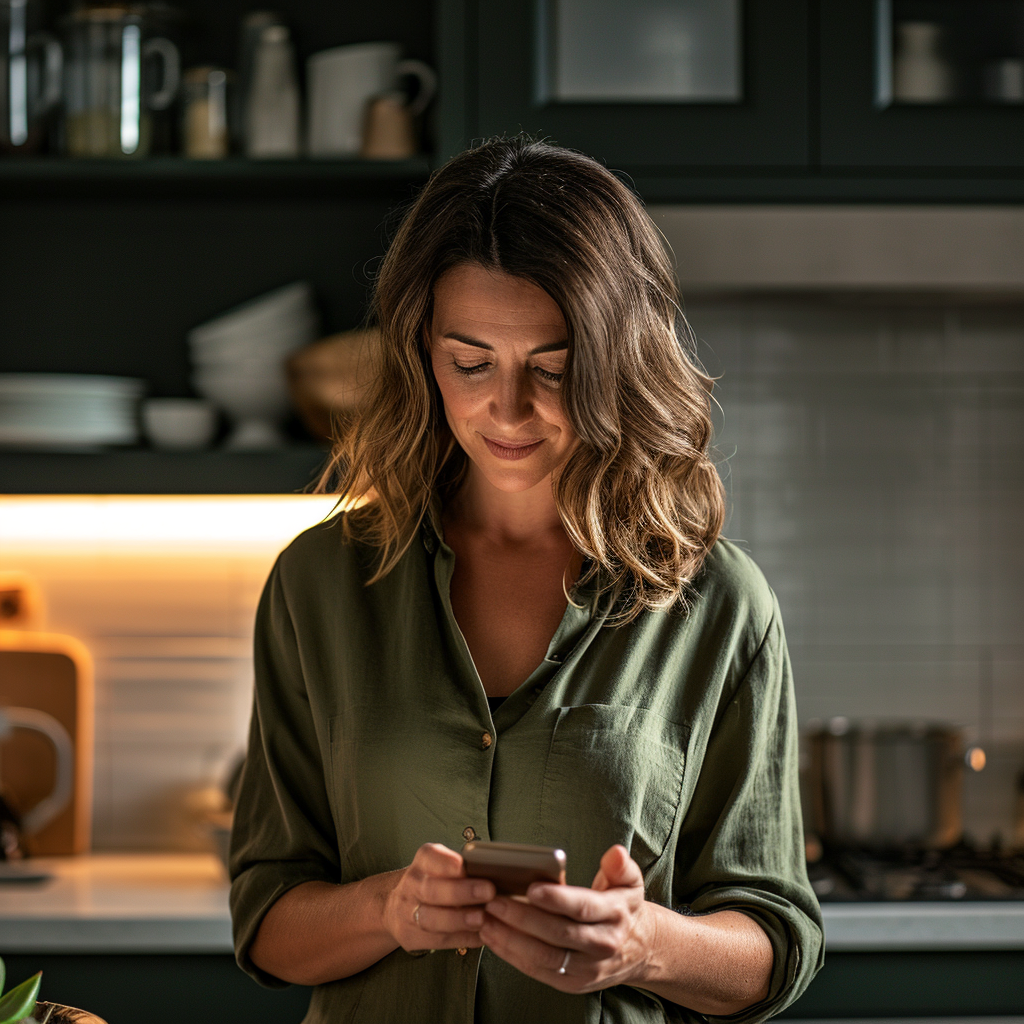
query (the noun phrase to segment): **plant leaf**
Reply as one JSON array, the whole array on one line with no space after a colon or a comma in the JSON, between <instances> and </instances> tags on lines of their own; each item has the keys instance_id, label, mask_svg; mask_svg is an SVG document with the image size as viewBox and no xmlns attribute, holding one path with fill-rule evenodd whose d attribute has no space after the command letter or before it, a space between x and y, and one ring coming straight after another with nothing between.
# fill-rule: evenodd
<instances>
[{"instance_id":1,"label":"plant leaf","mask_svg":"<svg viewBox=\"0 0 1024 1024\"><path fill-rule=\"evenodd\" d=\"M8 992L0 1001L0 1024L14 1024L30 1015L34 1008L41 981L41 971L37 973Z\"/></svg>"},{"instance_id":2,"label":"plant leaf","mask_svg":"<svg viewBox=\"0 0 1024 1024\"><path fill-rule=\"evenodd\" d=\"M0 994L2 994L5 982L5 965L1 956L0 958Z\"/></svg>"}]
</instances>

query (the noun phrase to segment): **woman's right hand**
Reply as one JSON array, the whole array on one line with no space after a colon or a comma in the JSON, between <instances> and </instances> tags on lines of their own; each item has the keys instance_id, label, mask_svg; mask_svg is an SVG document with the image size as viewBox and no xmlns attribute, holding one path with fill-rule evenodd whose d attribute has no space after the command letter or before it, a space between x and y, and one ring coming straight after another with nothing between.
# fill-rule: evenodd
<instances>
[{"instance_id":1,"label":"woman's right hand","mask_svg":"<svg viewBox=\"0 0 1024 1024\"><path fill-rule=\"evenodd\" d=\"M483 905L496 896L492 882L466 877L461 855L441 844L427 843L419 848L411 864L388 895L384 911L384 925L398 944L407 951L478 947L483 945L478 932L484 921Z\"/></svg>"}]
</instances>

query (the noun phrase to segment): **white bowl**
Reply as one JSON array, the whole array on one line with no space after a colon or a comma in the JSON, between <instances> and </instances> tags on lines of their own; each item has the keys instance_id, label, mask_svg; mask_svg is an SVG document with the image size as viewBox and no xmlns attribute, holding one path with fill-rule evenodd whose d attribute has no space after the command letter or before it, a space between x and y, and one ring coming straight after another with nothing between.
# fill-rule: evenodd
<instances>
[{"instance_id":1,"label":"white bowl","mask_svg":"<svg viewBox=\"0 0 1024 1024\"><path fill-rule=\"evenodd\" d=\"M142 419L147 438L158 448L178 450L205 448L213 438L217 425L216 407L210 402L200 399L178 398L152 398L142 404Z\"/></svg>"},{"instance_id":2,"label":"white bowl","mask_svg":"<svg viewBox=\"0 0 1024 1024\"><path fill-rule=\"evenodd\" d=\"M296 339L318 336L320 322L314 317L304 317L286 321L276 322L272 327L247 329L242 331L221 334L199 342L190 335L188 339L190 352L194 356L231 349L243 350L258 348L277 348L296 343Z\"/></svg>"},{"instance_id":3,"label":"white bowl","mask_svg":"<svg viewBox=\"0 0 1024 1024\"><path fill-rule=\"evenodd\" d=\"M277 424L289 407L289 398L283 373L279 367L265 373L242 372L231 369L205 367L197 370L193 376L193 383L199 392L214 401L229 414L233 422L233 429L225 444L228 448L242 450L259 450L281 447L285 443Z\"/></svg>"},{"instance_id":4,"label":"white bowl","mask_svg":"<svg viewBox=\"0 0 1024 1024\"><path fill-rule=\"evenodd\" d=\"M239 306L218 317L196 327L189 332L190 340L199 345L215 340L218 336L244 334L281 323L316 315L312 300L312 290L308 282L297 282L266 294Z\"/></svg>"},{"instance_id":5,"label":"white bowl","mask_svg":"<svg viewBox=\"0 0 1024 1024\"><path fill-rule=\"evenodd\" d=\"M229 362L241 365L252 362L282 361L289 353L316 340L317 332L313 323L279 331L274 335L255 335L242 338L228 339L216 345L190 346L190 355L193 363L201 365L212 362Z\"/></svg>"},{"instance_id":6,"label":"white bowl","mask_svg":"<svg viewBox=\"0 0 1024 1024\"><path fill-rule=\"evenodd\" d=\"M279 368L270 373L247 373L217 368L201 368L193 374L193 384L199 392L217 404L234 417L261 416L275 419L287 410L289 402L285 378Z\"/></svg>"}]
</instances>

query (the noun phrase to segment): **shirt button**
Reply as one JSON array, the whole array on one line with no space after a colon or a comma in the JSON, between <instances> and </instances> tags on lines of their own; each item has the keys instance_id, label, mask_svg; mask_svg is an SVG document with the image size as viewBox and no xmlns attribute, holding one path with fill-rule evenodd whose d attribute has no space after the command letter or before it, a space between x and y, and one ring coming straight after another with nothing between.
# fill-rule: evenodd
<instances>
[{"instance_id":1,"label":"shirt button","mask_svg":"<svg viewBox=\"0 0 1024 1024\"><path fill-rule=\"evenodd\" d=\"M462 835L464 840L468 842L477 838L477 836L473 827L468 826L464 828Z\"/></svg>"},{"instance_id":2,"label":"shirt button","mask_svg":"<svg viewBox=\"0 0 1024 1024\"><path fill-rule=\"evenodd\" d=\"M482 749L486 750L492 745L493 739L489 732L485 731L482 735L481 741Z\"/></svg>"},{"instance_id":3,"label":"shirt button","mask_svg":"<svg viewBox=\"0 0 1024 1024\"><path fill-rule=\"evenodd\" d=\"M459 956L467 956L468 949L464 947L456 949Z\"/></svg>"}]
</instances>

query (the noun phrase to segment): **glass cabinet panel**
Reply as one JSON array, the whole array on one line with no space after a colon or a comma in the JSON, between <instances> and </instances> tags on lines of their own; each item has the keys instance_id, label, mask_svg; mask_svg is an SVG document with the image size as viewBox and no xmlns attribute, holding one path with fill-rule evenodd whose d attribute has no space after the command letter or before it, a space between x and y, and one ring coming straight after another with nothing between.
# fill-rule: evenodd
<instances>
[{"instance_id":1,"label":"glass cabinet panel","mask_svg":"<svg viewBox=\"0 0 1024 1024\"><path fill-rule=\"evenodd\" d=\"M818 0L820 16L819 137L821 167L839 169L871 168L873 174L887 173L885 169L926 169L945 178L947 186L922 179L919 194L926 201L940 201L942 197L961 193L962 172L971 168L987 170L970 188L977 197L1020 194L1020 169L1024 158L1024 0Z\"/></svg>"},{"instance_id":2,"label":"glass cabinet panel","mask_svg":"<svg viewBox=\"0 0 1024 1024\"><path fill-rule=\"evenodd\" d=\"M539 65L538 98L543 101L637 103L736 102L742 99L740 0L552 0L540 5L541 38L546 45Z\"/></svg>"},{"instance_id":3,"label":"glass cabinet panel","mask_svg":"<svg viewBox=\"0 0 1024 1024\"><path fill-rule=\"evenodd\" d=\"M1024 0L876 0L876 63L875 106L884 108L892 104L927 105L1024 104Z\"/></svg>"}]
</instances>

